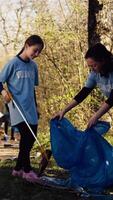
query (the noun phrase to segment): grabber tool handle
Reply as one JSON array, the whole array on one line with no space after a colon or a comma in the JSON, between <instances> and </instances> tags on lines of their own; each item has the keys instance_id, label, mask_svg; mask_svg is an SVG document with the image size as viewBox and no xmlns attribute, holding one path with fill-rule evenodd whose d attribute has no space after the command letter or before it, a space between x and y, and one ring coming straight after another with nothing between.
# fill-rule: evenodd
<instances>
[{"instance_id":1,"label":"grabber tool handle","mask_svg":"<svg viewBox=\"0 0 113 200\"><path fill-rule=\"evenodd\" d=\"M45 157L48 161L48 158L45 151L41 145L33 131L30 126L22 112L17 104L10 93L8 91L8 94L12 101L15 106L22 117L24 121L29 129L31 133L35 139L37 143L38 144L42 155L45 155Z\"/></svg>"}]
</instances>

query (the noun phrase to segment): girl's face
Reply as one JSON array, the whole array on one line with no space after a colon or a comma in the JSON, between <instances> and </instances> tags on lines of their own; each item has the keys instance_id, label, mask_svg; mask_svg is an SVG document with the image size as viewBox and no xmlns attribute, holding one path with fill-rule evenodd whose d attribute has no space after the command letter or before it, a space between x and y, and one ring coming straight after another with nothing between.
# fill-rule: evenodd
<instances>
[{"instance_id":1,"label":"girl's face","mask_svg":"<svg viewBox=\"0 0 113 200\"><path fill-rule=\"evenodd\" d=\"M104 61L99 62L94 60L93 58L87 58L86 61L89 68L91 68L91 70L98 73L101 72L103 64L104 64Z\"/></svg>"},{"instance_id":2,"label":"girl's face","mask_svg":"<svg viewBox=\"0 0 113 200\"><path fill-rule=\"evenodd\" d=\"M27 44L26 43L25 50L27 58L31 59L35 59L34 58L38 57L41 52L42 49L42 45L40 44L38 44L30 46Z\"/></svg>"}]
</instances>

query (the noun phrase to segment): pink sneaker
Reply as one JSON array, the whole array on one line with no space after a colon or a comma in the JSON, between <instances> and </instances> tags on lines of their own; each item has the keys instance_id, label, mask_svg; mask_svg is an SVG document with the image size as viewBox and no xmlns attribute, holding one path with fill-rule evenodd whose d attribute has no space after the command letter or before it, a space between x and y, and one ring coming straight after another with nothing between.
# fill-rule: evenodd
<instances>
[{"instance_id":1,"label":"pink sneaker","mask_svg":"<svg viewBox=\"0 0 113 200\"><path fill-rule=\"evenodd\" d=\"M23 177L23 170L20 170L18 171L14 169L13 168L12 175L13 176Z\"/></svg>"},{"instance_id":2,"label":"pink sneaker","mask_svg":"<svg viewBox=\"0 0 113 200\"><path fill-rule=\"evenodd\" d=\"M23 176L22 177L27 181L32 183L36 183L38 179L38 177L35 172L31 171L27 173L25 172L23 172Z\"/></svg>"}]
</instances>

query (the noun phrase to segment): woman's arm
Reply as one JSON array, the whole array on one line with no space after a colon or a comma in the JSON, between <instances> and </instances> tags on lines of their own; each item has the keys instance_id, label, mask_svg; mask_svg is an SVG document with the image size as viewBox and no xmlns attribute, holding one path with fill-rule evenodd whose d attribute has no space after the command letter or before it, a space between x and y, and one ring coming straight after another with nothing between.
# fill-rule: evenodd
<instances>
[{"instance_id":1,"label":"woman's arm","mask_svg":"<svg viewBox=\"0 0 113 200\"><path fill-rule=\"evenodd\" d=\"M56 114L53 118L59 117L57 118L62 119L65 114L80 103L87 97L92 90L91 88L87 88L85 87L81 89L81 90L74 98L64 109Z\"/></svg>"},{"instance_id":2,"label":"woman's arm","mask_svg":"<svg viewBox=\"0 0 113 200\"><path fill-rule=\"evenodd\" d=\"M57 119L61 120L65 114L77 105L78 105L78 103L74 98L65 108L57 113L53 116L53 120L55 118L59 118Z\"/></svg>"},{"instance_id":3,"label":"woman's arm","mask_svg":"<svg viewBox=\"0 0 113 200\"><path fill-rule=\"evenodd\" d=\"M112 89L109 97L102 105L98 111L92 116L88 123L87 129L88 128L89 128L93 125L97 123L98 119L102 117L113 105L113 89Z\"/></svg>"},{"instance_id":4,"label":"woman's arm","mask_svg":"<svg viewBox=\"0 0 113 200\"><path fill-rule=\"evenodd\" d=\"M102 106L100 108L90 119L88 123L87 128L89 128L95 124L97 123L98 119L102 117L110 108L111 106L105 102L104 102Z\"/></svg>"}]
</instances>

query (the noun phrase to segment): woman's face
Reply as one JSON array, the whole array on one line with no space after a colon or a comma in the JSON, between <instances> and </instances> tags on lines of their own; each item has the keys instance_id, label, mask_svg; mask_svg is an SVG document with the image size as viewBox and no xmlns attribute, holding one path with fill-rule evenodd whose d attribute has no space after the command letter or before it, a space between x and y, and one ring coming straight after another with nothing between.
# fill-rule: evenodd
<instances>
[{"instance_id":1,"label":"woman's face","mask_svg":"<svg viewBox=\"0 0 113 200\"><path fill-rule=\"evenodd\" d=\"M104 64L104 61L99 61L101 62L96 61L92 58L87 58L86 61L89 68L91 68L91 70L97 73L101 72L103 64Z\"/></svg>"}]
</instances>

